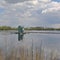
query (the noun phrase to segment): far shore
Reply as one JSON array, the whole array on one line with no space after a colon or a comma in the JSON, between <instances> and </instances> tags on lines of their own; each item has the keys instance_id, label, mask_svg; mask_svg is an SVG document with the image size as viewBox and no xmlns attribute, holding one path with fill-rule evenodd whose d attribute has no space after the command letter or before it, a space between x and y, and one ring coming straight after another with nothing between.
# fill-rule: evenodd
<instances>
[{"instance_id":1,"label":"far shore","mask_svg":"<svg viewBox=\"0 0 60 60\"><path fill-rule=\"evenodd\" d=\"M43 27L27 27L23 29L26 30L30 30L28 31L32 30L43 31L60 31L60 28L55 28ZM0 26L0 31L3 31L6 30L4 31L9 30L18 30L18 27L5 26Z\"/></svg>"}]
</instances>

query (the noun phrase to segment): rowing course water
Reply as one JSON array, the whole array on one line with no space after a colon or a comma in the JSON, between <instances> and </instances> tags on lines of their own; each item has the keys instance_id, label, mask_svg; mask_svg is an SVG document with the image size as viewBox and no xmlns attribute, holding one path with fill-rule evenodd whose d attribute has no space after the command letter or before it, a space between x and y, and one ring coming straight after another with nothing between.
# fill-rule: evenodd
<instances>
[{"instance_id":1,"label":"rowing course water","mask_svg":"<svg viewBox=\"0 0 60 60\"><path fill-rule=\"evenodd\" d=\"M10 34L10 32L12 32L12 31L2 31L0 32L0 49L2 49L4 51L10 52L12 49L17 47L21 45L23 45L25 46L28 47L32 45L32 40L33 40L33 46L39 47L41 43L42 40L42 45L44 49L47 51L49 50L53 50L54 49L54 50L57 50L58 52L60 52L60 34L40 34L40 33L31 33L31 34L25 34L23 40L20 41L18 41L18 35L17 34ZM60 33L60 31L53 31L53 32L57 32ZM14 30L13 32L15 32ZM40 31L40 32L42 32ZM45 32L45 31L44 31ZM52 31L51 31L52 32Z\"/></svg>"}]
</instances>

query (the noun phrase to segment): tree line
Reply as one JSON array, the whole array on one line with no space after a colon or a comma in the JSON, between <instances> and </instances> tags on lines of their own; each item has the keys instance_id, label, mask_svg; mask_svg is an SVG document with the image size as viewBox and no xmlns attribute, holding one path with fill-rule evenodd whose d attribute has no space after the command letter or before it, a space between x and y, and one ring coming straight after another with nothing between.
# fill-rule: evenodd
<instances>
[{"instance_id":1,"label":"tree line","mask_svg":"<svg viewBox=\"0 0 60 60\"><path fill-rule=\"evenodd\" d=\"M51 28L47 27L49 28L45 27L26 27L28 28L24 28L24 30L60 30L60 28ZM17 27L5 26L0 26L0 30L18 30L18 27L16 28Z\"/></svg>"},{"instance_id":2,"label":"tree line","mask_svg":"<svg viewBox=\"0 0 60 60\"><path fill-rule=\"evenodd\" d=\"M18 29L13 27L7 26L0 26L0 30L15 30Z\"/></svg>"},{"instance_id":3,"label":"tree line","mask_svg":"<svg viewBox=\"0 0 60 60\"><path fill-rule=\"evenodd\" d=\"M60 28L51 28L47 27L49 28L45 27L31 27L29 28L25 28L25 30L60 30Z\"/></svg>"}]
</instances>

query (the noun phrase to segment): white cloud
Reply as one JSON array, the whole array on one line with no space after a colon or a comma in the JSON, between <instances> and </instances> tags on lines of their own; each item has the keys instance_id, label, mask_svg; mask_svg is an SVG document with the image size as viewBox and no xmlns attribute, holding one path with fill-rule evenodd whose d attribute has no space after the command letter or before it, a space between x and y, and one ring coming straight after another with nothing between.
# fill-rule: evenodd
<instances>
[{"instance_id":1,"label":"white cloud","mask_svg":"<svg viewBox=\"0 0 60 60\"><path fill-rule=\"evenodd\" d=\"M32 2L34 5L38 4L38 1L37 0L33 0Z\"/></svg>"},{"instance_id":2,"label":"white cloud","mask_svg":"<svg viewBox=\"0 0 60 60\"><path fill-rule=\"evenodd\" d=\"M3 8L5 7L3 6L7 3L3 0L1 1L0 2L0 7Z\"/></svg>"},{"instance_id":3,"label":"white cloud","mask_svg":"<svg viewBox=\"0 0 60 60\"><path fill-rule=\"evenodd\" d=\"M51 3L47 4L47 6L43 11L42 9L42 13L48 13L51 12L49 13L54 12L60 11L60 2L49 2Z\"/></svg>"},{"instance_id":4,"label":"white cloud","mask_svg":"<svg viewBox=\"0 0 60 60\"><path fill-rule=\"evenodd\" d=\"M38 1L45 2L50 2L52 0L40 0Z\"/></svg>"},{"instance_id":5,"label":"white cloud","mask_svg":"<svg viewBox=\"0 0 60 60\"><path fill-rule=\"evenodd\" d=\"M60 28L60 24L55 24L51 25L51 27L58 28Z\"/></svg>"},{"instance_id":6,"label":"white cloud","mask_svg":"<svg viewBox=\"0 0 60 60\"><path fill-rule=\"evenodd\" d=\"M52 0L4 0L8 3L12 3L12 4L17 3L21 2L19 3L27 1L31 1L35 4L37 1L43 2L47 3L45 2L50 2ZM34 1L35 2L33 2L33 1Z\"/></svg>"},{"instance_id":7,"label":"white cloud","mask_svg":"<svg viewBox=\"0 0 60 60\"><path fill-rule=\"evenodd\" d=\"M4 20L10 21L8 23L12 25L15 25L15 26L19 24L23 24L23 25L26 25L29 26L31 24L31 27L32 25L48 25L49 23L51 24L50 22L47 22L47 21L50 21L48 19L50 17L50 13L53 13L54 12L54 13L57 13L60 17L59 10L60 10L60 3L57 2L54 2L50 0L33 0L33 1L31 1L30 0L28 1L26 0L24 2L18 2L18 3L9 4L9 3L7 3L6 1L3 0L2 2L0 2L1 4L0 4L1 8L3 6L4 9L6 10L4 12L3 14L0 15L0 20L3 20L4 21ZM45 17L44 14L41 14L41 11L42 13L48 13L48 17L46 16L46 14L45 14ZM55 18L58 16L56 15ZM52 15L55 15L55 14L52 14ZM7 24L6 22L5 24ZM13 1L11 0L11 1ZM12 22L12 21L14 21ZM58 12L58 13L57 12ZM60 18L59 18L60 19ZM52 19L53 20L53 19ZM23 21L24 21L24 22ZM4 22L3 22L4 23ZM14 23L13 23L14 22Z\"/></svg>"},{"instance_id":8,"label":"white cloud","mask_svg":"<svg viewBox=\"0 0 60 60\"><path fill-rule=\"evenodd\" d=\"M12 3L13 4L21 2L30 1L34 1L32 0L5 0L6 2L11 4Z\"/></svg>"}]
</instances>

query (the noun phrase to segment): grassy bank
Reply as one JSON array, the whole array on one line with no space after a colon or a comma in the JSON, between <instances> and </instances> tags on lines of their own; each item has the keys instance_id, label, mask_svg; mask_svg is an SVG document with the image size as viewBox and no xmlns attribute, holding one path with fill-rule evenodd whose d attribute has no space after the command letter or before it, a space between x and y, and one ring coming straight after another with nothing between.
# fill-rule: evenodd
<instances>
[{"instance_id":1,"label":"grassy bank","mask_svg":"<svg viewBox=\"0 0 60 60\"><path fill-rule=\"evenodd\" d=\"M17 30L17 28L8 26L0 26L0 30Z\"/></svg>"},{"instance_id":2,"label":"grassy bank","mask_svg":"<svg viewBox=\"0 0 60 60\"><path fill-rule=\"evenodd\" d=\"M24 28L24 30L54 30L52 31L56 30L60 31L60 28L51 28L47 27L49 28L45 27L31 27L27 28ZM5 26L0 26L0 30L17 30L18 28L19 27L15 28L17 27Z\"/></svg>"},{"instance_id":3,"label":"grassy bank","mask_svg":"<svg viewBox=\"0 0 60 60\"><path fill-rule=\"evenodd\" d=\"M58 30L59 32L60 28L51 28L47 27L49 28L45 27L28 27L30 28L25 28L25 30L50 30L48 31L54 30L52 31L57 30Z\"/></svg>"}]
</instances>

